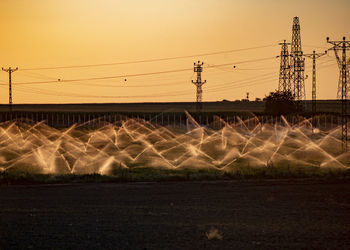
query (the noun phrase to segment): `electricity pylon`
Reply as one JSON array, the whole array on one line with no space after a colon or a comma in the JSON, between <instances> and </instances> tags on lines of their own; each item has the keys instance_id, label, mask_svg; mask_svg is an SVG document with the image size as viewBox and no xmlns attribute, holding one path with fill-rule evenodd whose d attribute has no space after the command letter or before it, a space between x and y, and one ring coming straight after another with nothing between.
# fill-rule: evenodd
<instances>
[{"instance_id":1,"label":"electricity pylon","mask_svg":"<svg viewBox=\"0 0 350 250\"><path fill-rule=\"evenodd\" d=\"M196 81L191 80L193 84L196 85L196 110L197 112L201 112L202 110L202 85L206 83L206 79L205 81L202 81L201 76L201 74L203 70L203 62L198 61L198 63L194 63L194 72L197 73L197 77Z\"/></svg>"},{"instance_id":2,"label":"electricity pylon","mask_svg":"<svg viewBox=\"0 0 350 250\"><path fill-rule=\"evenodd\" d=\"M337 50L334 49L334 47L330 49L334 50L335 55L337 60L339 69L340 71L338 84L337 95L337 99L342 99L343 82L342 75L343 77L342 69L343 65L342 64L342 60L339 55L338 51L343 49L342 48L342 44L341 46L340 44L341 48ZM345 63L347 64L346 69L346 78L348 84L349 82L349 75L350 59L347 59L349 60ZM348 85L345 91L346 100L347 98L348 100L350 91ZM346 59L346 56L345 57Z\"/></svg>"},{"instance_id":3,"label":"electricity pylon","mask_svg":"<svg viewBox=\"0 0 350 250\"><path fill-rule=\"evenodd\" d=\"M280 67L279 80L278 91L286 93L287 92L291 92L290 70L290 66L289 61L290 61L289 57L290 57L288 49L288 45L290 45L290 43L286 43L285 39L283 43L279 43L280 46L281 44L281 53L279 57L280 57Z\"/></svg>"},{"instance_id":4,"label":"electricity pylon","mask_svg":"<svg viewBox=\"0 0 350 250\"><path fill-rule=\"evenodd\" d=\"M312 83L312 112L314 116L316 112L316 97L317 99L316 92L316 59L317 59L327 54L327 51L326 51L323 53L316 53L314 50L312 54L304 54L305 57L310 58L313 60Z\"/></svg>"},{"instance_id":5,"label":"electricity pylon","mask_svg":"<svg viewBox=\"0 0 350 250\"><path fill-rule=\"evenodd\" d=\"M303 53L301 45L300 23L298 17L294 17L293 22L292 30L291 53L291 77L293 84L293 95L298 102L300 106L302 101L306 99L304 78L305 64L305 60L303 57Z\"/></svg>"},{"instance_id":6,"label":"electricity pylon","mask_svg":"<svg viewBox=\"0 0 350 250\"><path fill-rule=\"evenodd\" d=\"M18 70L17 66L15 69L13 69L10 67L7 69L2 68L2 70L9 73L9 103L10 109L12 112L12 73Z\"/></svg>"},{"instance_id":7,"label":"electricity pylon","mask_svg":"<svg viewBox=\"0 0 350 250\"><path fill-rule=\"evenodd\" d=\"M348 116L347 111L348 86L349 78L349 72L350 58L347 58L346 53L347 50L350 50L350 41L346 41L346 39L344 36L342 41L330 41L328 36L326 41L334 46L328 50L333 50L335 53L339 68L340 68L340 74L339 78L341 81L341 92L342 114L342 146L343 152L347 152L347 136L348 132L347 117ZM339 56L339 51L342 51L342 57Z\"/></svg>"}]
</instances>

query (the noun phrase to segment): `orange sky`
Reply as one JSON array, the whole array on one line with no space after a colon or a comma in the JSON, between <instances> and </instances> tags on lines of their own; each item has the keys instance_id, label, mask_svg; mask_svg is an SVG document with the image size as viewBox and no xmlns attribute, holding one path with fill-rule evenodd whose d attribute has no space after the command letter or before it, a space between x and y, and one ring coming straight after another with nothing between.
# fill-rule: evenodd
<instances>
[{"instance_id":1,"label":"orange sky","mask_svg":"<svg viewBox=\"0 0 350 250\"><path fill-rule=\"evenodd\" d=\"M279 55L281 47L276 44L284 39L290 40L293 16L300 16L302 42L304 53L310 53L314 49L320 52L327 48L326 37L330 36L334 40L340 40L344 35L350 40L350 18L348 14L350 4L348 0L319 1L233 0L176 0L128 0L0 0L0 67L20 67L13 75L13 103L71 103L94 102L138 102L195 101L195 86L189 82L194 78L192 67L194 61L201 60L206 62L202 78L208 81L203 87L203 101L233 100L245 98L245 92L250 92L251 99L261 97L278 87L279 60L272 57ZM335 98L338 81L338 69L332 51L329 57L324 57L318 61L320 68L318 72L318 99ZM174 60L109 66L48 70L24 70L32 68L110 63L202 54L223 51L263 46L270 45L264 48L207 56L199 56ZM73 82L64 82L64 80L114 76L166 71L186 68L188 71L133 77L108 79ZM8 104L8 75L4 72L0 72L0 103ZM306 83L307 99L311 98L311 61L307 59L307 71L310 76ZM238 67L208 67L208 65L226 64L231 63ZM24 83L53 81L49 83L23 84ZM264 61L253 61L262 58L270 58ZM254 62L240 64L243 60Z\"/></svg>"}]
</instances>

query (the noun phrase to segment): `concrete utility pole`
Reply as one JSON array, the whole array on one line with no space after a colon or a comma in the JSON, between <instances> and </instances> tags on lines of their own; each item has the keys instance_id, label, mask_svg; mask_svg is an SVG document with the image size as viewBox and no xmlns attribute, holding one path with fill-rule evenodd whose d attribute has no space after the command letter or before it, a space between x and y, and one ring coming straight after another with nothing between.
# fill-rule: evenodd
<instances>
[{"instance_id":1,"label":"concrete utility pole","mask_svg":"<svg viewBox=\"0 0 350 250\"><path fill-rule=\"evenodd\" d=\"M328 36L326 41L334 46L328 50L334 50L340 71L341 89L342 116L342 148L344 152L347 152L347 136L348 132L347 117L348 116L347 111L348 86L349 78L349 72L350 58L347 58L346 53L347 50L350 50L350 41L346 41L346 39L344 36L342 41L330 41ZM342 57L339 56L339 51L342 51Z\"/></svg>"},{"instance_id":2,"label":"concrete utility pole","mask_svg":"<svg viewBox=\"0 0 350 250\"><path fill-rule=\"evenodd\" d=\"M205 81L202 81L201 76L201 74L203 70L203 62L198 61L198 63L194 63L194 72L197 73L197 77L196 81L191 80L193 84L196 85L196 110L197 112L201 112L202 110L202 85L206 83L206 79Z\"/></svg>"},{"instance_id":3,"label":"concrete utility pole","mask_svg":"<svg viewBox=\"0 0 350 250\"><path fill-rule=\"evenodd\" d=\"M304 54L305 57L310 58L313 60L313 64L312 87L312 112L314 116L316 112L316 59L317 59L327 54L327 51L326 51L323 53L316 53L314 50L312 54Z\"/></svg>"},{"instance_id":4,"label":"concrete utility pole","mask_svg":"<svg viewBox=\"0 0 350 250\"><path fill-rule=\"evenodd\" d=\"M2 68L2 70L9 73L9 101L10 111L12 111L12 73L18 70L18 68L13 69L10 67L7 69Z\"/></svg>"}]
</instances>

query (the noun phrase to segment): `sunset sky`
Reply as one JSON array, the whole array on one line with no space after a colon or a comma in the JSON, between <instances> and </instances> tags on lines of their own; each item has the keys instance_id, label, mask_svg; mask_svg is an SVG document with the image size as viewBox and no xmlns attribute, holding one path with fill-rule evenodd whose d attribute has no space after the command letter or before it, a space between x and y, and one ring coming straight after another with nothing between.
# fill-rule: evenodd
<instances>
[{"instance_id":1,"label":"sunset sky","mask_svg":"<svg viewBox=\"0 0 350 250\"><path fill-rule=\"evenodd\" d=\"M293 17L299 16L301 24L301 36L304 53L321 52L330 47L326 42L327 35L333 40L341 40L344 35L350 40L350 0L317 1L305 0L286 1L268 0L146 0L0 0L0 67L16 67L20 69L13 74L13 103L70 103L195 101L195 86L190 82L196 78L193 72L193 62L200 60L205 62L203 76L208 81L203 87L203 101L235 100L244 98L246 92L250 92L250 99L261 98L278 87L279 61L275 57L281 53L278 43L285 39L290 42ZM338 69L333 51L328 55L318 60L318 99L336 99L338 79ZM0 104L8 104L8 73L0 71ZM311 59L306 59L309 78L306 82L306 91L307 99L311 99ZM145 60L143 63L123 63ZM213 55L209 54L222 51L228 52ZM151 62L147 61L152 59L165 59ZM39 69L53 67L57 69ZM178 72L164 73L173 70ZM214 66L225 64L228 66Z\"/></svg>"}]
</instances>

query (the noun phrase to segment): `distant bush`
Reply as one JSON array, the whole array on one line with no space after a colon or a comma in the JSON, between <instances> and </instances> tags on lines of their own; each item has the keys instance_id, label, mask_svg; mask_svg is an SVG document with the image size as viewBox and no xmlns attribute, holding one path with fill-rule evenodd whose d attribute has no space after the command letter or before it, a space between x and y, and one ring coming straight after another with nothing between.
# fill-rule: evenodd
<instances>
[{"instance_id":1,"label":"distant bush","mask_svg":"<svg viewBox=\"0 0 350 250\"><path fill-rule=\"evenodd\" d=\"M271 92L268 96L264 98L265 102L265 113L272 115L283 115L297 112L298 110L298 106L291 92L274 91L276 92Z\"/></svg>"}]
</instances>

